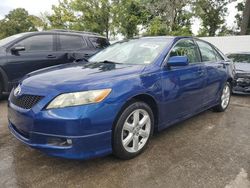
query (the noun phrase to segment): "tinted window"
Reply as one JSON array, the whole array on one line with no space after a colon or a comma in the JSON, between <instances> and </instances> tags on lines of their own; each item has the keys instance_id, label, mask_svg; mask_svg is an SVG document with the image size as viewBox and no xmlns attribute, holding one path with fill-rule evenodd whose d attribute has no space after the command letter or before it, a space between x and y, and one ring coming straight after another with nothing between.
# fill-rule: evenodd
<instances>
[{"instance_id":1,"label":"tinted window","mask_svg":"<svg viewBox=\"0 0 250 188\"><path fill-rule=\"evenodd\" d=\"M232 59L234 63L235 62L239 62L250 63L250 54L231 54L227 56L229 57L228 58Z\"/></svg>"},{"instance_id":2,"label":"tinted window","mask_svg":"<svg viewBox=\"0 0 250 188\"><path fill-rule=\"evenodd\" d=\"M20 46L25 47L25 52L40 51L52 51L53 49L53 35L35 35L37 36L32 36L25 39L21 41L14 45L16 46Z\"/></svg>"},{"instance_id":3,"label":"tinted window","mask_svg":"<svg viewBox=\"0 0 250 188\"><path fill-rule=\"evenodd\" d=\"M217 61L216 54L215 56L214 50L210 45L206 43L201 41L197 41L198 46L199 46L202 58L202 61Z\"/></svg>"},{"instance_id":4,"label":"tinted window","mask_svg":"<svg viewBox=\"0 0 250 188\"><path fill-rule=\"evenodd\" d=\"M86 43L85 42L81 36L67 35L60 35L59 39L60 43L60 50L78 50L82 49L86 47Z\"/></svg>"},{"instance_id":5,"label":"tinted window","mask_svg":"<svg viewBox=\"0 0 250 188\"><path fill-rule=\"evenodd\" d=\"M182 41L178 42L172 50L170 54L170 57L177 56L186 56L188 58L189 62L190 63L194 63L201 62L200 57L199 51L198 48L192 40L180 40Z\"/></svg>"},{"instance_id":6,"label":"tinted window","mask_svg":"<svg viewBox=\"0 0 250 188\"><path fill-rule=\"evenodd\" d=\"M106 47L109 46L109 41L108 43L107 39L103 38L93 37L89 37L89 39L94 46L96 48L101 49Z\"/></svg>"}]
</instances>

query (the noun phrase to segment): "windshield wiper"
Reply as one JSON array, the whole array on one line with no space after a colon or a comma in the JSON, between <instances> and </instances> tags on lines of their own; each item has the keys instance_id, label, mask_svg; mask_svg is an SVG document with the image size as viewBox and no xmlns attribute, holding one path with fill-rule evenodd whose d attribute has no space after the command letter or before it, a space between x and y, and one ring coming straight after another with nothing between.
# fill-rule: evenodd
<instances>
[{"instance_id":1,"label":"windshield wiper","mask_svg":"<svg viewBox=\"0 0 250 188\"><path fill-rule=\"evenodd\" d=\"M104 63L117 64L121 64L121 63L107 60L103 60L105 61L101 61L97 63Z\"/></svg>"},{"instance_id":2,"label":"windshield wiper","mask_svg":"<svg viewBox=\"0 0 250 188\"><path fill-rule=\"evenodd\" d=\"M82 61L89 62L87 58L82 56L81 54L77 53L68 53L67 56L69 60L73 60L74 62L78 62Z\"/></svg>"},{"instance_id":3,"label":"windshield wiper","mask_svg":"<svg viewBox=\"0 0 250 188\"><path fill-rule=\"evenodd\" d=\"M77 62L84 61L86 62L89 62L87 58L83 57L79 58L78 58L73 61Z\"/></svg>"}]
</instances>

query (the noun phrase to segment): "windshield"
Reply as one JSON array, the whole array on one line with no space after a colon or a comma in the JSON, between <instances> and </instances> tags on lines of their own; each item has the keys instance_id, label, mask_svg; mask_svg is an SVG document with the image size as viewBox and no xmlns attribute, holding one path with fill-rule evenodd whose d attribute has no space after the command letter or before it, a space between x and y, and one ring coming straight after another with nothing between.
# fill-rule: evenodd
<instances>
[{"instance_id":1,"label":"windshield","mask_svg":"<svg viewBox=\"0 0 250 188\"><path fill-rule=\"evenodd\" d=\"M135 39L116 43L101 51L89 59L89 62L112 62L124 64L148 64L152 63L157 56L161 53L165 46L169 44L171 40L172 39L163 38L155 39L146 38L142 39Z\"/></svg>"},{"instance_id":2,"label":"windshield","mask_svg":"<svg viewBox=\"0 0 250 188\"><path fill-rule=\"evenodd\" d=\"M5 38L1 40L0 41L0 46L3 46L16 39L25 35L27 33L22 33L20 34L12 35L12 36Z\"/></svg>"},{"instance_id":3,"label":"windshield","mask_svg":"<svg viewBox=\"0 0 250 188\"><path fill-rule=\"evenodd\" d=\"M250 63L250 54L229 54L228 57L230 60L231 58L233 62L238 63L236 62L245 63Z\"/></svg>"}]
</instances>

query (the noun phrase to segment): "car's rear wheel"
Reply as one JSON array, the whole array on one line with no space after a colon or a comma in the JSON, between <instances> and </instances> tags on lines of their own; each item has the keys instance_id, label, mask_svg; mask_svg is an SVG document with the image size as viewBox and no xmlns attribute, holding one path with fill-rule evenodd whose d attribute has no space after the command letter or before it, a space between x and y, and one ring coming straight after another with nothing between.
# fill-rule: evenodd
<instances>
[{"instance_id":1,"label":"car's rear wheel","mask_svg":"<svg viewBox=\"0 0 250 188\"><path fill-rule=\"evenodd\" d=\"M130 159L140 154L146 147L151 136L153 132L154 122L154 116L152 111L150 107L146 103L142 102L134 102L124 109L119 118L114 128L113 133L113 154L118 157L124 159Z\"/></svg>"},{"instance_id":2,"label":"car's rear wheel","mask_svg":"<svg viewBox=\"0 0 250 188\"><path fill-rule=\"evenodd\" d=\"M218 112L222 112L226 110L229 105L231 97L231 86L229 82L227 82L224 86L220 99L220 104L214 107L213 109Z\"/></svg>"}]
</instances>

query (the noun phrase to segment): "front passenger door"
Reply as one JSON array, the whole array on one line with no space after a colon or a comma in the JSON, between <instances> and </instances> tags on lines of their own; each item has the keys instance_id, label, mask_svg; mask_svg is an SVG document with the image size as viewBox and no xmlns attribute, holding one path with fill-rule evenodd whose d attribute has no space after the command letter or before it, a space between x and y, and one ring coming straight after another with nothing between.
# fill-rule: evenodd
<instances>
[{"instance_id":1,"label":"front passenger door","mask_svg":"<svg viewBox=\"0 0 250 188\"><path fill-rule=\"evenodd\" d=\"M36 35L30 36L24 39L23 39L12 46L10 47L7 53L7 57L8 63L5 68L7 69L9 77L10 82L16 82L26 74L36 70L50 66L55 65L56 61L56 58L54 50L54 35L52 34L38 34ZM22 51L14 52L10 49L14 47L24 47L24 51Z\"/></svg>"},{"instance_id":2,"label":"front passenger door","mask_svg":"<svg viewBox=\"0 0 250 188\"><path fill-rule=\"evenodd\" d=\"M206 75L204 64L201 61L200 54L197 46L192 39L182 39L175 45L170 53L170 57L177 56L187 56L189 60L189 65L185 66L169 67L163 74L162 81L163 79L163 90L164 106L162 110L167 117L168 123L181 119L188 115L192 114L200 110L202 107L205 95L203 91L205 85Z\"/></svg>"}]
</instances>

